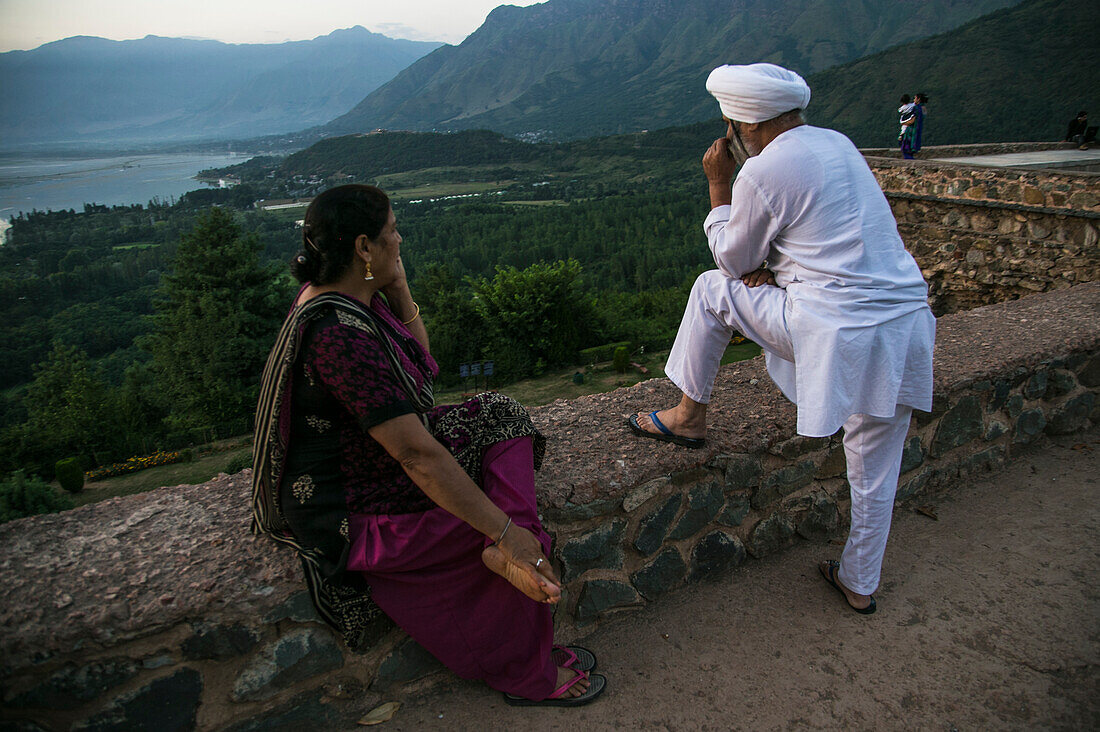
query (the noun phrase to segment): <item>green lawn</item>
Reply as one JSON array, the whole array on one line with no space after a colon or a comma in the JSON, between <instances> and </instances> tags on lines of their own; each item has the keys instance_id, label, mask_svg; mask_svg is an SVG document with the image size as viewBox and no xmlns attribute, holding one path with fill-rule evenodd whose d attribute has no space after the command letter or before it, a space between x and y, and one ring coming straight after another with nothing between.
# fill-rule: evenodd
<instances>
[{"instance_id":1,"label":"green lawn","mask_svg":"<svg viewBox=\"0 0 1100 732\"><path fill-rule=\"evenodd\" d=\"M250 458L251 446L247 445L247 436L241 436L196 449L198 455L193 462L166 465L85 484L83 491L73 496L77 506L116 497L138 493L165 486L202 483L225 471L232 460ZM608 392L620 387L633 385L649 378L664 378L663 366L668 356L667 350L647 353L644 357L646 374L632 367L622 374L616 373L609 362L591 366L561 369L537 378L527 379L502 386L490 384L490 388L505 394L530 407L547 404L557 399L574 399L584 395ZM729 346L722 360L723 364L753 358L761 352L760 347L751 342ZM436 404L462 402L465 392L461 389L437 390ZM578 385L572 382L577 370L584 374L584 382ZM480 392L470 383L469 393Z\"/></svg>"},{"instance_id":2,"label":"green lawn","mask_svg":"<svg viewBox=\"0 0 1100 732\"><path fill-rule=\"evenodd\" d=\"M83 491L72 496L77 506L100 501L109 498L139 493L164 486L204 483L225 470L231 460L241 456L251 456L251 446L238 446L233 449L215 452L197 457L193 462L169 464L85 484ZM233 440L239 445L244 438L240 437Z\"/></svg>"}]
</instances>

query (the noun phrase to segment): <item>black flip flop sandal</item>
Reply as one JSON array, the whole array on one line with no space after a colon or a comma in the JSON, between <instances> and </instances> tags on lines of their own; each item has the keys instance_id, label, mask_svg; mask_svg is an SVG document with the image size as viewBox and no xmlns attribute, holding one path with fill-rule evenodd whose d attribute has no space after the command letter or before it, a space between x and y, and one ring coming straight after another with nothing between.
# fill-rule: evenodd
<instances>
[{"instance_id":1,"label":"black flip flop sandal","mask_svg":"<svg viewBox=\"0 0 1100 732\"><path fill-rule=\"evenodd\" d=\"M851 605L846 594L837 581L837 573L839 569L839 563L834 560L829 560L825 563L828 568L828 573L821 569L820 564L818 567L819 571L824 579L838 591L844 598L846 605L854 611L860 614L868 615L876 612L876 602L873 596L870 597L870 604L864 608L857 608Z\"/></svg>"},{"instance_id":2,"label":"black flip flop sandal","mask_svg":"<svg viewBox=\"0 0 1100 732\"><path fill-rule=\"evenodd\" d=\"M706 444L705 438L694 438L677 435L667 428L657 417L657 410L648 414L653 424L661 432L657 433L650 432L644 429L639 425L636 414L631 415L627 421L628 428L636 435L660 441L667 442L694 449L704 448Z\"/></svg>"}]
</instances>

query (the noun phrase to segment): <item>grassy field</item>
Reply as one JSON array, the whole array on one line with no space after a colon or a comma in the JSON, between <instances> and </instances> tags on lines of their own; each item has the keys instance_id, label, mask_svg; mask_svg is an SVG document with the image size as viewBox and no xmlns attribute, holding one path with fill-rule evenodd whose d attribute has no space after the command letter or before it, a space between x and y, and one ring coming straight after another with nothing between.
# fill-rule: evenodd
<instances>
[{"instance_id":1,"label":"grassy field","mask_svg":"<svg viewBox=\"0 0 1100 732\"><path fill-rule=\"evenodd\" d=\"M116 497L138 493L165 486L204 483L227 469L233 461L250 461L251 451L247 436L240 436L196 449L197 456L194 461L161 466L86 484L82 492L72 496L77 506ZM643 358L647 374L632 367L622 374L616 373L609 362L587 367L561 369L536 378L528 379L501 386L490 384L489 388L510 396L528 407L544 405L559 399L573 399L584 395L608 392L624 386L630 386L647 379L665 377L663 369L668 351L647 353ZM753 358L761 352L759 346L750 342L729 346L722 360L723 364ZM436 404L460 403L465 395L482 391L471 383L468 390L458 389L436 391ZM583 384L575 384L572 379L579 370L584 376Z\"/></svg>"},{"instance_id":2,"label":"grassy field","mask_svg":"<svg viewBox=\"0 0 1100 732\"><path fill-rule=\"evenodd\" d=\"M547 404L557 399L572 399L584 395L608 392L620 387L633 385L647 379L665 377L663 367L669 351L647 353L644 365L649 371L645 374L632 367L623 374L616 373L609 362L595 365L595 368L585 367L563 369L535 378L519 381L499 387L490 384L490 388L513 398L526 406L531 407ZM754 343L746 342L729 346L722 359L723 364L749 359L759 355L762 349ZM464 394L475 393L482 389L474 389L471 382L469 390L455 389L436 392L436 400L438 404L454 403L462 400ZM584 375L584 382L580 385L573 383L573 375L580 370Z\"/></svg>"},{"instance_id":3,"label":"grassy field","mask_svg":"<svg viewBox=\"0 0 1100 732\"><path fill-rule=\"evenodd\" d=\"M232 460L251 458L251 446L242 444L246 437L238 437L207 447L218 451L198 456L191 462L165 465L85 484L83 491L72 496L77 506L100 501L108 498L133 494L164 486L204 483L225 470ZM231 445L236 445L230 449L222 449Z\"/></svg>"}]
</instances>

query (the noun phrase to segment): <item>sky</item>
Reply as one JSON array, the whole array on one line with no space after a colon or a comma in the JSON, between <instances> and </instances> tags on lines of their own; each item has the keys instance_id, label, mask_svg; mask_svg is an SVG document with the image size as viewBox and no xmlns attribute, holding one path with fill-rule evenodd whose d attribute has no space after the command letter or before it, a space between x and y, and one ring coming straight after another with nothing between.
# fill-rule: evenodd
<instances>
[{"instance_id":1,"label":"sky","mask_svg":"<svg viewBox=\"0 0 1100 732\"><path fill-rule=\"evenodd\" d=\"M456 44L479 27L493 7L503 4L529 6L537 0L0 0L0 52L31 49L52 41L76 35L97 36L121 41L150 35L212 39L232 43L277 43L289 40L305 40L357 25L394 38L439 41Z\"/></svg>"}]
</instances>

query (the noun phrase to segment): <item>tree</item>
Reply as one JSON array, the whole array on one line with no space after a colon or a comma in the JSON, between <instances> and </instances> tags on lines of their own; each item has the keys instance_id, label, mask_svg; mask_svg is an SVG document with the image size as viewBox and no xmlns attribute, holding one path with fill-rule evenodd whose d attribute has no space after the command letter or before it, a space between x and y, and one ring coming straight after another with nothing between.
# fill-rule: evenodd
<instances>
[{"instance_id":1,"label":"tree","mask_svg":"<svg viewBox=\"0 0 1100 732\"><path fill-rule=\"evenodd\" d=\"M109 386L92 373L86 354L78 348L57 343L47 360L35 367L35 378L28 388L23 401L29 417L22 427L22 452L24 463L45 475L52 475L53 463L58 459L75 455L93 459L96 450L104 449L115 434L113 415L114 396Z\"/></svg>"},{"instance_id":2,"label":"tree","mask_svg":"<svg viewBox=\"0 0 1100 732\"><path fill-rule=\"evenodd\" d=\"M591 331L594 315L591 297L580 289L581 265L575 260L548 263L537 263L522 270L511 267L498 267L492 280L481 279L475 282L476 305L489 330L487 355L499 362L504 376L515 377L541 373L545 368L573 363L577 352L584 344Z\"/></svg>"},{"instance_id":3,"label":"tree","mask_svg":"<svg viewBox=\"0 0 1100 732\"><path fill-rule=\"evenodd\" d=\"M165 276L155 304L154 330L146 342L153 356L151 366L172 427L177 429L243 423L253 411L263 365L289 300L288 283L278 277L278 264L261 265L259 255L261 247L255 235L243 236L230 211L215 207L199 218L193 230L181 238L170 274Z\"/></svg>"}]
</instances>

